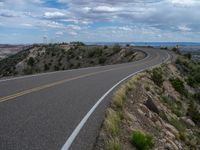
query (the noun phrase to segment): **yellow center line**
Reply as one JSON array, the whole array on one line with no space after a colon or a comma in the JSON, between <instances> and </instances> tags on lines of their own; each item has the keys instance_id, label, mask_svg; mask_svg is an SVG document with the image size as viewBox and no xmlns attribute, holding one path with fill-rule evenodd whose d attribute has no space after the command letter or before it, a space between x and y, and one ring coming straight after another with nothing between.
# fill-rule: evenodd
<instances>
[{"instance_id":1,"label":"yellow center line","mask_svg":"<svg viewBox=\"0 0 200 150\"><path fill-rule=\"evenodd\" d=\"M127 68L134 67L138 66L142 64L146 64L152 61L150 60L144 63L133 65L125 67L122 67L110 69L97 72L90 73L83 75L67 79L66 79L59 81L48 84L33 88L26 90L13 94L9 95L10 96L1 97L0 99L0 103L3 102L19 97L25 95L35 92L45 89L55 86L71 81L76 80L78 79L87 77L103 73L115 70L125 69ZM158 56L158 55L156 52L156 60Z\"/></svg>"}]
</instances>

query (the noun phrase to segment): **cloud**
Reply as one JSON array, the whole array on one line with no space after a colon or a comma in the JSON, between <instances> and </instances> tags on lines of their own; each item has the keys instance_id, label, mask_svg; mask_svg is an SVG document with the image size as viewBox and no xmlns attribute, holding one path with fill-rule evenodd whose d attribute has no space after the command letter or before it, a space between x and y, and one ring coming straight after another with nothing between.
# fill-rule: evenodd
<instances>
[{"instance_id":1,"label":"cloud","mask_svg":"<svg viewBox=\"0 0 200 150\"><path fill-rule=\"evenodd\" d=\"M46 12L44 13L44 17L48 19L53 19L64 18L65 16L65 14L60 12L56 12L58 11L54 12Z\"/></svg>"},{"instance_id":2,"label":"cloud","mask_svg":"<svg viewBox=\"0 0 200 150\"><path fill-rule=\"evenodd\" d=\"M199 5L200 4L199 0L170 0L170 2L176 6L187 7L196 6L194 5Z\"/></svg>"},{"instance_id":3,"label":"cloud","mask_svg":"<svg viewBox=\"0 0 200 150\"><path fill-rule=\"evenodd\" d=\"M58 36L61 36L65 33L62 31L57 31L55 34Z\"/></svg>"},{"instance_id":4,"label":"cloud","mask_svg":"<svg viewBox=\"0 0 200 150\"><path fill-rule=\"evenodd\" d=\"M186 40L195 39L199 41L199 37L193 33L200 33L200 0L54 0L56 1L48 0L0 0L0 11L1 27L12 29L16 29L24 30L22 29L30 30L30 34L45 34L49 33L53 36L57 35L62 32L63 33L62 37L70 35L79 39L91 41L92 40L100 41L105 40L112 41L119 40L125 40L129 41L134 40L142 40L140 41L149 40L149 41L156 40ZM4 31L0 29L0 33ZM32 31L34 28L34 33Z\"/></svg>"},{"instance_id":5,"label":"cloud","mask_svg":"<svg viewBox=\"0 0 200 150\"><path fill-rule=\"evenodd\" d=\"M186 25L182 25L178 27L179 30L183 32L188 32L192 30L192 29L186 26Z\"/></svg>"}]
</instances>

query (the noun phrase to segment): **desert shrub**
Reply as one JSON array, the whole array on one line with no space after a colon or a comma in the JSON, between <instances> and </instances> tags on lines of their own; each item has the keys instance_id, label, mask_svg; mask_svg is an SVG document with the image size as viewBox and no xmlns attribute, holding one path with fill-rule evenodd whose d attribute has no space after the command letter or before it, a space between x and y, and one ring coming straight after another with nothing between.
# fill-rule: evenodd
<instances>
[{"instance_id":1,"label":"desert shrub","mask_svg":"<svg viewBox=\"0 0 200 150\"><path fill-rule=\"evenodd\" d=\"M185 57L189 59L191 59L192 56L191 53L187 53L183 55L185 56Z\"/></svg>"},{"instance_id":2,"label":"desert shrub","mask_svg":"<svg viewBox=\"0 0 200 150\"><path fill-rule=\"evenodd\" d=\"M116 53L120 52L121 48L120 45L116 44L113 46L113 52Z\"/></svg>"},{"instance_id":3,"label":"desert shrub","mask_svg":"<svg viewBox=\"0 0 200 150\"><path fill-rule=\"evenodd\" d=\"M200 103L200 92L194 94L194 99L197 100L198 103Z\"/></svg>"},{"instance_id":4,"label":"desert shrub","mask_svg":"<svg viewBox=\"0 0 200 150\"><path fill-rule=\"evenodd\" d=\"M176 91L183 95L187 95L187 91L186 91L184 86L184 82L178 78L171 78L170 81L172 85Z\"/></svg>"},{"instance_id":5,"label":"desert shrub","mask_svg":"<svg viewBox=\"0 0 200 150\"><path fill-rule=\"evenodd\" d=\"M192 101L191 101L188 108L188 113L187 113L192 119L196 124L200 125L200 113L198 109L198 106Z\"/></svg>"},{"instance_id":6,"label":"desert shrub","mask_svg":"<svg viewBox=\"0 0 200 150\"><path fill-rule=\"evenodd\" d=\"M44 71L46 71L50 69L48 64L45 64L44 67Z\"/></svg>"},{"instance_id":7,"label":"desert shrub","mask_svg":"<svg viewBox=\"0 0 200 150\"><path fill-rule=\"evenodd\" d=\"M161 96L161 97L163 101L171 111L179 117L181 117L183 115L182 104L181 102L177 101L173 98L168 96L169 97L165 96Z\"/></svg>"},{"instance_id":8,"label":"desert shrub","mask_svg":"<svg viewBox=\"0 0 200 150\"><path fill-rule=\"evenodd\" d=\"M154 145L153 138L151 135L144 133L140 131L133 131L131 139L132 144L139 150L148 150L152 148L153 148Z\"/></svg>"},{"instance_id":9,"label":"desert shrub","mask_svg":"<svg viewBox=\"0 0 200 150\"><path fill-rule=\"evenodd\" d=\"M163 78L162 73L163 75L161 68L156 68L152 70L151 74L151 78L154 82L156 84L159 86L161 86L163 82Z\"/></svg>"},{"instance_id":10,"label":"desert shrub","mask_svg":"<svg viewBox=\"0 0 200 150\"><path fill-rule=\"evenodd\" d=\"M109 47L106 45L105 44L103 48L106 49Z\"/></svg>"},{"instance_id":11,"label":"desert shrub","mask_svg":"<svg viewBox=\"0 0 200 150\"><path fill-rule=\"evenodd\" d=\"M33 57L30 57L27 62L27 63L29 66L33 66L35 63L35 61Z\"/></svg>"},{"instance_id":12,"label":"desert shrub","mask_svg":"<svg viewBox=\"0 0 200 150\"><path fill-rule=\"evenodd\" d=\"M98 57L102 56L103 52L103 49L100 47L95 47L91 49L86 50L88 51L87 56L89 58L94 57Z\"/></svg>"},{"instance_id":13,"label":"desert shrub","mask_svg":"<svg viewBox=\"0 0 200 150\"><path fill-rule=\"evenodd\" d=\"M186 125L180 120L176 118L172 118L170 121L170 122L178 131L183 132L186 130Z\"/></svg>"},{"instance_id":14,"label":"desert shrub","mask_svg":"<svg viewBox=\"0 0 200 150\"><path fill-rule=\"evenodd\" d=\"M55 72L56 71L60 70L60 67L56 65L54 67Z\"/></svg>"},{"instance_id":15,"label":"desert shrub","mask_svg":"<svg viewBox=\"0 0 200 150\"><path fill-rule=\"evenodd\" d=\"M186 81L188 85L192 86L193 88L197 82L196 81L194 77L193 76L189 76Z\"/></svg>"},{"instance_id":16,"label":"desert shrub","mask_svg":"<svg viewBox=\"0 0 200 150\"><path fill-rule=\"evenodd\" d=\"M95 56L95 51L93 50L88 50L88 52L87 57L90 58Z\"/></svg>"},{"instance_id":17,"label":"desert shrub","mask_svg":"<svg viewBox=\"0 0 200 150\"><path fill-rule=\"evenodd\" d=\"M22 70L24 71L23 72L25 75L29 75L34 73L33 69L31 68L26 68Z\"/></svg>"},{"instance_id":18,"label":"desert shrub","mask_svg":"<svg viewBox=\"0 0 200 150\"><path fill-rule=\"evenodd\" d=\"M94 48L95 54L95 56L98 57L102 56L103 52L102 48L100 47L96 47Z\"/></svg>"},{"instance_id":19,"label":"desert shrub","mask_svg":"<svg viewBox=\"0 0 200 150\"><path fill-rule=\"evenodd\" d=\"M106 58L104 57L100 57L98 61L100 65L101 64L104 64L106 60Z\"/></svg>"},{"instance_id":20,"label":"desert shrub","mask_svg":"<svg viewBox=\"0 0 200 150\"><path fill-rule=\"evenodd\" d=\"M173 49L172 47L172 51L173 51L178 54L180 54L180 52L178 48L174 47Z\"/></svg>"}]
</instances>

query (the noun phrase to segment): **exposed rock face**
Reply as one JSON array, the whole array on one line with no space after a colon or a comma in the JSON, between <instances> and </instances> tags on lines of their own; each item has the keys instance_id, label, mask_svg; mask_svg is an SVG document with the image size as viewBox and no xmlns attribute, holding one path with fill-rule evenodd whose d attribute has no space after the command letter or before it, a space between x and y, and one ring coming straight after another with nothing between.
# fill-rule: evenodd
<instances>
[{"instance_id":1,"label":"exposed rock face","mask_svg":"<svg viewBox=\"0 0 200 150\"><path fill-rule=\"evenodd\" d=\"M153 112L157 113L158 115L159 113L159 111L157 107L150 96L148 96L148 98L146 102L144 104L147 108Z\"/></svg>"},{"instance_id":2,"label":"exposed rock face","mask_svg":"<svg viewBox=\"0 0 200 150\"><path fill-rule=\"evenodd\" d=\"M200 140L199 136L200 132L198 125L193 122L191 117L187 116L188 106L188 97L182 95L175 90L169 80L170 77L176 76L180 77L180 73L178 71L174 66L170 64L169 66L164 66L165 74L164 82L162 87L158 87L154 82L150 80L150 76L148 73L143 76L134 85L134 89L130 92L129 90L123 110L124 116L121 126L121 131L120 138L123 150L130 150L135 149L134 145L131 145L130 138L132 131L138 130L142 131L146 133L150 133L154 138L155 145L153 149L156 150L200 150L200 145L199 147ZM147 86L150 88L145 88ZM98 148L94 150L99 150Z\"/></svg>"}]
</instances>

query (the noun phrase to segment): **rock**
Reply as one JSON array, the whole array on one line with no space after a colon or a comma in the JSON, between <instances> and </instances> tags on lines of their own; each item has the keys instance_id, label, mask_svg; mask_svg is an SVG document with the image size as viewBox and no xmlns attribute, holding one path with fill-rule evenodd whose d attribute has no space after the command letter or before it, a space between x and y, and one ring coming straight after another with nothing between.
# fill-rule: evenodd
<instances>
[{"instance_id":1,"label":"rock","mask_svg":"<svg viewBox=\"0 0 200 150\"><path fill-rule=\"evenodd\" d=\"M166 136L170 138L171 139L175 139L175 135L169 131L165 131Z\"/></svg>"},{"instance_id":2,"label":"rock","mask_svg":"<svg viewBox=\"0 0 200 150\"><path fill-rule=\"evenodd\" d=\"M193 126L191 127L195 127L195 123L190 119L185 117L180 118L188 125Z\"/></svg>"},{"instance_id":3,"label":"rock","mask_svg":"<svg viewBox=\"0 0 200 150\"><path fill-rule=\"evenodd\" d=\"M153 112L157 113L158 115L159 113L159 111L157 107L150 96L148 96L148 98L146 102L144 104L147 108Z\"/></svg>"},{"instance_id":4,"label":"rock","mask_svg":"<svg viewBox=\"0 0 200 150\"><path fill-rule=\"evenodd\" d=\"M170 143L166 143L165 147L163 148L166 150L172 150L172 147Z\"/></svg>"},{"instance_id":5,"label":"rock","mask_svg":"<svg viewBox=\"0 0 200 150\"><path fill-rule=\"evenodd\" d=\"M142 112L146 114L150 112L149 111L147 107L145 105L141 104L140 103L140 108Z\"/></svg>"},{"instance_id":6,"label":"rock","mask_svg":"<svg viewBox=\"0 0 200 150\"><path fill-rule=\"evenodd\" d=\"M161 125L160 121L156 121L155 123L157 127L162 127L162 123Z\"/></svg>"},{"instance_id":7,"label":"rock","mask_svg":"<svg viewBox=\"0 0 200 150\"><path fill-rule=\"evenodd\" d=\"M145 114L142 110L138 108L137 110L139 114L144 116Z\"/></svg>"},{"instance_id":8,"label":"rock","mask_svg":"<svg viewBox=\"0 0 200 150\"><path fill-rule=\"evenodd\" d=\"M174 150L179 150L179 149L175 143L174 142L170 140L171 141L168 141L171 145L173 149Z\"/></svg>"},{"instance_id":9,"label":"rock","mask_svg":"<svg viewBox=\"0 0 200 150\"><path fill-rule=\"evenodd\" d=\"M177 129L173 126L167 123L164 124L166 125L164 125L166 129L170 131L175 135L177 135L179 133Z\"/></svg>"}]
</instances>

